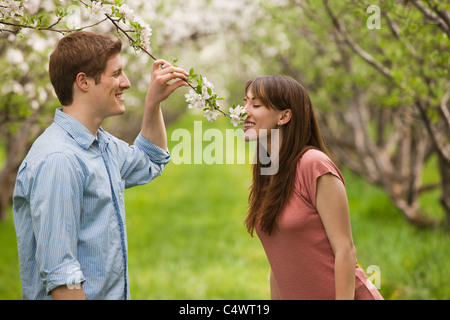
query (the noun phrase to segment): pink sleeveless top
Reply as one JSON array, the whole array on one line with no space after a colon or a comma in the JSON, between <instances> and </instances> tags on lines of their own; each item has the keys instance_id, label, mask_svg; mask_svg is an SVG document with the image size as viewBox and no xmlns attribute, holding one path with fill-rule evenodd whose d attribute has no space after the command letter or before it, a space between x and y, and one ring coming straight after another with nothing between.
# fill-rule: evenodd
<instances>
[{"instance_id":1,"label":"pink sleeveless top","mask_svg":"<svg viewBox=\"0 0 450 320\"><path fill-rule=\"evenodd\" d=\"M335 257L320 217L315 207L316 191L316 184L317 178L329 172L339 178L345 186L343 177L332 161L323 152L310 148L299 161L297 165L295 184L292 196L280 216L277 224L270 236L259 229L255 228L264 248L277 283L280 299L294 299L298 300L315 299L335 299L334 263ZM355 299L383 299L378 291L359 266L355 265L356 270L355 281Z\"/></svg>"}]
</instances>

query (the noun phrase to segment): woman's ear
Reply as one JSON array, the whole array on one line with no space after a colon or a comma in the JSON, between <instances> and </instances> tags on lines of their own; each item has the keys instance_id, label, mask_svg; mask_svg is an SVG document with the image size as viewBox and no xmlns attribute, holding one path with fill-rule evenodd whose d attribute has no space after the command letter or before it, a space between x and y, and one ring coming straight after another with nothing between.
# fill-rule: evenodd
<instances>
[{"instance_id":1,"label":"woman's ear","mask_svg":"<svg viewBox=\"0 0 450 320\"><path fill-rule=\"evenodd\" d=\"M279 121L280 125L283 125L289 122L292 116L292 112L291 109L286 109L282 111L281 112L281 117Z\"/></svg>"},{"instance_id":2,"label":"woman's ear","mask_svg":"<svg viewBox=\"0 0 450 320\"><path fill-rule=\"evenodd\" d=\"M85 73L81 72L79 73L78 73L76 77L76 81L75 81L78 87L83 91L87 91L89 88L89 83L88 78Z\"/></svg>"}]
</instances>

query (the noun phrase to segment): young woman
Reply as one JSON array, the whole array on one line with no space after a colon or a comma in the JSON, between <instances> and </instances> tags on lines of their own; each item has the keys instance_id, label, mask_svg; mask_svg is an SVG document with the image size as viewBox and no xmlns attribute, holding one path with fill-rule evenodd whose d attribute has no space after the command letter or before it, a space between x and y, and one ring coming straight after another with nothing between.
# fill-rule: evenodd
<instances>
[{"instance_id":1,"label":"young woman","mask_svg":"<svg viewBox=\"0 0 450 320\"><path fill-rule=\"evenodd\" d=\"M258 159L253 166L253 178L249 200L249 210L245 222L250 235L256 232L262 243L271 267L270 282L272 299L384 299L368 279L364 272L357 264L351 230L349 211L344 180L338 169L329 158L327 149L321 135L308 93L297 81L285 76L264 76L249 81L246 85L245 109L248 115L244 125L244 136L247 141L258 140L258 149L256 155L267 153L272 161L277 161L277 172L270 175L261 174L263 168L272 165ZM278 143L274 144L274 134L277 134Z\"/></svg>"}]
</instances>

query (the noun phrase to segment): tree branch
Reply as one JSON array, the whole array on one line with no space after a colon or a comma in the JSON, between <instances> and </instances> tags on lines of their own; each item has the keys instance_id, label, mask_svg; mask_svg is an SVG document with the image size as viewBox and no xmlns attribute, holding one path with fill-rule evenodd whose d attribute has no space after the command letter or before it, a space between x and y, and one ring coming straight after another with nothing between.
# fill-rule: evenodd
<instances>
[{"instance_id":1,"label":"tree branch","mask_svg":"<svg viewBox=\"0 0 450 320\"><path fill-rule=\"evenodd\" d=\"M415 104L419 111L421 115L422 119L426 126L427 131L429 134L432 140L437 152L441 158L445 159L448 164L450 164L450 145L442 144L439 139L438 134L431 121L428 117L427 110L422 101L418 98L415 99Z\"/></svg>"},{"instance_id":2,"label":"tree branch","mask_svg":"<svg viewBox=\"0 0 450 320\"><path fill-rule=\"evenodd\" d=\"M326 10L334 25L339 32L344 38L345 42L349 45L351 49L367 62L374 67L383 75L391 81L393 77L389 69L381 64L371 55L357 44L352 38L338 19L333 13L328 4L328 0L324 0L323 2L325 6Z\"/></svg>"},{"instance_id":3,"label":"tree branch","mask_svg":"<svg viewBox=\"0 0 450 320\"><path fill-rule=\"evenodd\" d=\"M24 28L36 30L41 31L48 31L55 32L63 34L63 35L67 33L80 31L89 28L96 26L107 20L107 18L87 26L85 26L75 29L53 29L53 28L59 21L47 27L35 27L27 25L20 24L7 22L0 19L0 23L2 24L16 27L20 29ZM6 31L14 32L13 30L3 30Z\"/></svg>"},{"instance_id":4,"label":"tree branch","mask_svg":"<svg viewBox=\"0 0 450 320\"><path fill-rule=\"evenodd\" d=\"M437 7L433 7L434 10L440 14L438 14L433 12L426 7L421 1L415 0L411 0L411 1L426 17L430 19L438 25L442 31L444 31L450 39L450 28L449 23L444 20L441 16L442 15L447 19L445 20L450 19L447 17L448 13L446 11L443 13L438 10Z\"/></svg>"},{"instance_id":5,"label":"tree branch","mask_svg":"<svg viewBox=\"0 0 450 320\"><path fill-rule=\"evenodd\" d=\"M450 113L447 104L450 98L450 89L447 89L446 93L444 95L441 100L440 105L441 110L443 115L446 120L447 128L449 131L450 133Z\"/></svg>"}]
</instances>

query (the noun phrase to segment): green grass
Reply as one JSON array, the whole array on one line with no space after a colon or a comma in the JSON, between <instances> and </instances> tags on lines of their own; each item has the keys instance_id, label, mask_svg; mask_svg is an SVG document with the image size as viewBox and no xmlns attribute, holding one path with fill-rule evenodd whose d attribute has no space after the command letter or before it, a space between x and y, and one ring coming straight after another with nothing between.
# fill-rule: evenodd
<instances>
[{"instance_id":1,"label":"green grass","mask_svg":"<svg viewBox=\"0 0 450 320\"><path fill-rule=\"evenodd\" d=\"M351 214L352 229L358 260L365 270L370 264L379 266L381 274L381 292L385 299L450 299L450 289L448 285L450 281L450 262L448 258L450 254L450 246L448 246L448 232L441 229L434 230L424 229L419 229L407 223L399 211L390 202L386 194L381 190L358 178L349 171L343 170L347 183L347 190ZM436 198L426 204L422 204L427 212L434 212L437 216L441 211Z\"/></svg>"},{"instance_id":2,"label":"green grass","mask_svg":"<svg viewBox=\"0 0 450 320\"><path fill-rule=\"evenodd\" d=\"M126 193L128 214L127 218L129 246L130 284L136 298L155 299L260 299L268 298L268 290L266 281L268 273L268 267L259 240L250 238L243 225L243 215L246 209L246 185L245 168L238 169L223 165L210 166L190 165L170 166L166 168L164 175L147 186Z\"/></svg>"},{"instance_id":3,"label":"green grass","mask_svg":"<svg viewBox=\"0 0 450 320\"><path fill-rule=\"evenodd\" d=\"M248 165L231 165L181 164L177 165L170 163L165 169L163 175L148 185L132 189L126 190L126 200L129 249L130 286L133 298L143 299L269 299L268 275L269 267L259 240L249 236L243 224L244 215L246 211L250 173ZM193 120L202 120L198 117L186 116L168 131L169 141L173 129L180 128L193 129ZM214 126L206 122L202 123L203 131L227 122L223 119ZM179 142L169 143L169 151Z\"/></svg>"},{"instance_id":4,"label":"green grass","mask_svg":"<svg viewBox=\"0 0 450 320\"><path fill-rule=\"evenodd\" d=\"M18 258L15 232L11 214L8 220L4 222L0 222L0 299L21 299L21 288L18 265Z\"/></svg>"},{"instance_id":5,"label":"green grass","mask_svg":"<svg viewBox=\"0 0 450 320\"><path fill-rule=\"evenodd\" d=\"M269 266L262 247L257 237L253 238L246 232L243 222L247 206L248 188L251 180L250 165L233 165L179 164L169 163L162 176L146 185L126 190L127 230L128 235L130 287L132 299L266 299L270 297L268 280ZM450 267L448 234L443 231L418 230L405 221L383 191L367 183L347 170L342 170L346 183L349 200L354 241L357 249L358 261L365 271L369 265L379 265L381 276L381 293L385 299L449 299ZM16 241L11 213L7 222L0 223L0 299L21 299L21 290L18 269ZM202 120L200 115L186 115L168 129L169 140L173 130L177 128L193 129L193 120ZM437 201L438 193L430 193L421 205L431 214L441 215ZM220 119L213 124L203 121L203 132L209 128L231 128L226 119ZM434 163L424 173L432 180L436 178ZM169 142L169 151L177 143ZM210 143L205 141L203 147Z\"/></svg>"}]
</instances>

